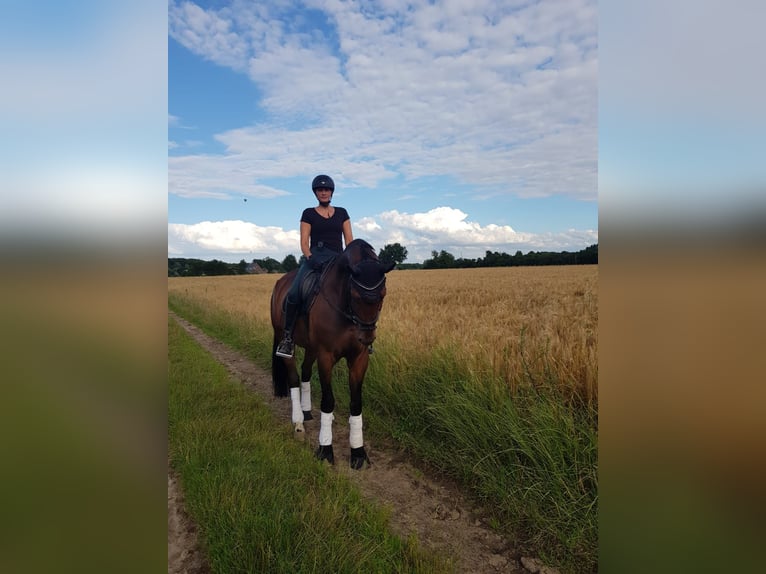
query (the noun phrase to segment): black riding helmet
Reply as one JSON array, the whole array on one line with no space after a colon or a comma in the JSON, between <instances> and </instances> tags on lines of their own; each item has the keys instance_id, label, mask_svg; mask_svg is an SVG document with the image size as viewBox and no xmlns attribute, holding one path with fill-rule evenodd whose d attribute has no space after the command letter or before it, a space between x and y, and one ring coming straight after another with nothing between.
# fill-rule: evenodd
<instances>
[{"instance_id":1,"label":"black riding helmet","mask_svg":"<svg viewBox=\"0 0 766 574\"><path fill-rule=\"evenodd\" d=\"M324 175L318 175L313 179L312 184L312 190L315 191L319 188L327 188L334 192L335 187L334 182L330 176Z\"/></svg>"}]
</instances>

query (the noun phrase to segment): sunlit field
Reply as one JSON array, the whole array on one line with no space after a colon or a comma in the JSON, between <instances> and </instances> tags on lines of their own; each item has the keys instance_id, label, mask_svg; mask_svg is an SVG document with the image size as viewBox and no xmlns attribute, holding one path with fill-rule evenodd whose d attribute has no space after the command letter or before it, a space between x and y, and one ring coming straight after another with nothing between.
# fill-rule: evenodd
<instances>
[{"instance_id":1,"label":"sunlit field","mask_svg":"<svg viewBox=\"0 0 766 574\"><path fill-rule=\"evenodd\" d=\"M588 402L597 400L598 297L597 288L597 266L555 266L395 271L388 274L388 291L378 328L378 348L394 343L399 351L411 356L426 353L438 347L448 348L471 368L480 371L489 370L503 378L513 391L518 384L557 384L565 394L576 393ZM264 275L175 278L169 278L169 292L190 297L207 306L215 307L269 326L269 304L271 291L279 275Z\"/></svg>"}]
</instances>

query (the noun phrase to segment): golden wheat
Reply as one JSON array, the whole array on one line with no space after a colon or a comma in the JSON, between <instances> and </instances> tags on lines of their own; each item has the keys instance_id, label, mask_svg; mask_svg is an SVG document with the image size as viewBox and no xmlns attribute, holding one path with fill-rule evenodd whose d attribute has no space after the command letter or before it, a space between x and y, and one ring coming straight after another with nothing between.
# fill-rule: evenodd
<instances>
[{"instance_id":1,"label":"golden wheat","mask_svg":"<svg viewBox=\"0 0 766 574\"><path fill-rule=\"evenodd\" d=\"M513 388L521 382L551 381L589 400L597 399L598 298L597 287L598 266L593 265L429 270L398 270L388 274L388 291L378 329L378 345L394 344L408 354L426 353L437 347L449 347L468 368L501 376ZM169 278L169 291L268 326L271 291L279 275L267 275Z\"/></svg>"}]
</instances>

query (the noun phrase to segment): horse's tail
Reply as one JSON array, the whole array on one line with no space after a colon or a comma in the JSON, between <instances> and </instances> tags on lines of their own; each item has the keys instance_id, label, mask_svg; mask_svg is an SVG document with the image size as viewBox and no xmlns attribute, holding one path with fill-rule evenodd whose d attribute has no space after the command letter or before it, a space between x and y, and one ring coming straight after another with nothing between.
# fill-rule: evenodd
<instances>
[{"instance_id":1,"label":"horse's tail","mask_svg":"<svg viewBox=\"0 0 766 574\"><path fill-rule=\"evenodd\" d=\"M280 397L285 397L289 396L288 370L284 360L276 355L276 349L279 343L275 332L274 337L272 351L272 378L274 393L275 396Z\"/></svg>"}]
</instances>

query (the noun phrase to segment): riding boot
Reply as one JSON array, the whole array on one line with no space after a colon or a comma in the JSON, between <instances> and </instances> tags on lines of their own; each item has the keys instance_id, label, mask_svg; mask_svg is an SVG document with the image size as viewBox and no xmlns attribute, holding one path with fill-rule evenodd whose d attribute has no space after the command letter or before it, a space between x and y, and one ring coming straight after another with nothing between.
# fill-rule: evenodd
<instances>
[{"instance_id":1,"label":"riding boot","mask_svg":"<svg viewBox=\"0 0 766 574\"><path fill-rule=\"evenodd\" d=\"M294 303L287 299L285 307L285 322L283 339L279 344L276 351L277 356L285 358L292 358L294 353L294 344L292 336L293 331L298 312L299 303Z\"/></svg>"}]
</instances>

